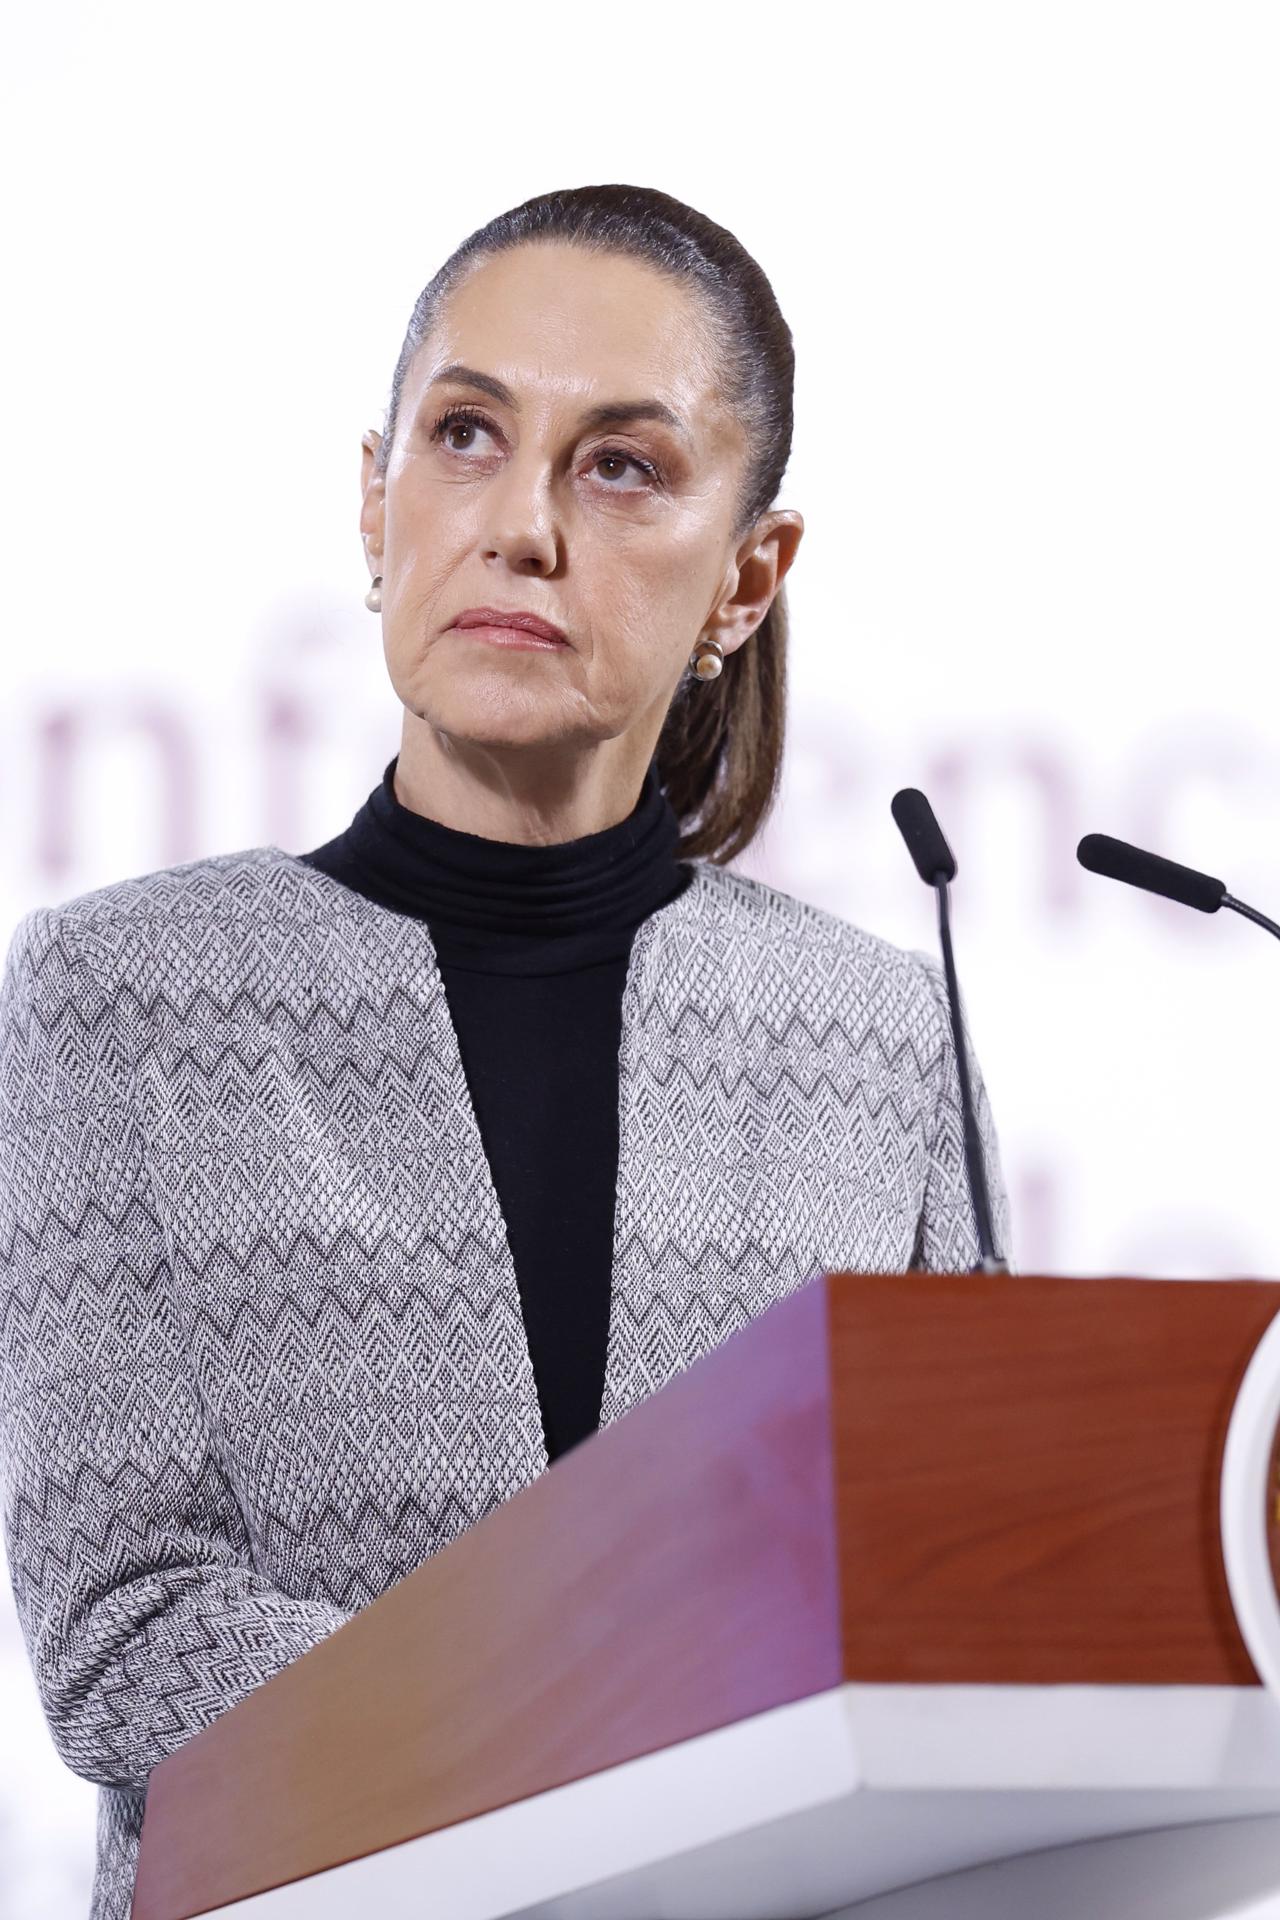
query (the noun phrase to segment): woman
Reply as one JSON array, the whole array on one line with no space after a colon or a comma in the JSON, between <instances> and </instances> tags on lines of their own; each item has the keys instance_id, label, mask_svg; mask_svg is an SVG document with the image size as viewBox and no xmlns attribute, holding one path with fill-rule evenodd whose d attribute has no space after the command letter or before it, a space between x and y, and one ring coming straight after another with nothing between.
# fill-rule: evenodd
<instances>
[{"instance_id":1,"label":"woman","mask_svg":"<svg viewBox=\"0 0 1280 1920\"><path fill-rule=\"evenodd\" d=\"M390 677L404 711L400 750L345 832L303 856L263 845L124 880L19 922L3 984L4 1255L0 1353L7 1537L16 1602L52 1735L67 1765L101 1785L94 1916L125 1920L148 1775L159 1760L548 1467L819 1269L968 1268L977 1258L939 969L726 866L764 821L780 777L786 628L781 588L804 530L800 514L772 508L791 445L792 341L764 275L728 232L660 192L608 185L541 195L468 238L419 298L396 369L384 434L365 436L361 525ZM989 1111L977 1080L1004 1248L1005 1217Z\"/></svg>"}]
</instances>

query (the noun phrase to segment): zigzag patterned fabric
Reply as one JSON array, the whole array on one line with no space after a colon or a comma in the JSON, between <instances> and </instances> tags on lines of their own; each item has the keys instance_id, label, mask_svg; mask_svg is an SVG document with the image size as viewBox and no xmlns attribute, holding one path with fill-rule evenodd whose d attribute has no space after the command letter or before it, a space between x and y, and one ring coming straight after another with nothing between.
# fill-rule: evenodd
<instances>
[{"instance_id":1,"label":"zigzag patterned fabric","mask_svg":"<svg viewBox=\"0 0 1280 1920\"><path fill-rule=\"evenodd\" d=\"M19 1619L53 1742L67 1766L100 1786L92 1920L128 1920L148 1774L165 1756L548 1468L512 1259L426 924L367 901L275 846L264 846L171 867L29 912L14 930L0 987L0 1443L5 1544ZM964 1165L956 1067L939 968L759 881L698 861L694 883L638 929L624 992L619 1070L620 1137L610 1331L601 1423L607 1425L819 1270L969 1269L977 1257ZM974 1066L1001 1250L1007 1252L1008 1216L989 1104Z\"/></svg>"}]
</instances>

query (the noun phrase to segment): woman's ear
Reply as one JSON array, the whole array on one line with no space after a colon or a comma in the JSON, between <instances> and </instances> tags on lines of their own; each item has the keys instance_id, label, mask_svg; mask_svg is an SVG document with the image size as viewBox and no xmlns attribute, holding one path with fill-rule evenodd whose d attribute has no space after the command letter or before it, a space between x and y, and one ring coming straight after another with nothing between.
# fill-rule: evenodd
<instances>
[{"instance_id":1,"label":"woman's ear","mask_svg":"<svg viewBox=\"0 0 1280 1920\"><path fill-rule=\"evenodd\" d=\"M736 562L736 583L717 609L716 621L721 630L716 634L727 656L738 648L760 627L796 556L804 529L803 516L796 510L773 510L763 515L740 547Z\"/></svg>"},{"instance_id":2,"label":"woman's ear","mask_svg":"<svg viewBox=\"0 0 1280 1920\"><path fill-rule=\"evenodd\" d=\"M383 552L385 508L385 474L375 471L376 457L381 444L381 434L369 428L362 436L361 474L362 502L359 525L364 538L367 557L371 563L371 573L377 575Z\"/></svg>"}]
</instances>

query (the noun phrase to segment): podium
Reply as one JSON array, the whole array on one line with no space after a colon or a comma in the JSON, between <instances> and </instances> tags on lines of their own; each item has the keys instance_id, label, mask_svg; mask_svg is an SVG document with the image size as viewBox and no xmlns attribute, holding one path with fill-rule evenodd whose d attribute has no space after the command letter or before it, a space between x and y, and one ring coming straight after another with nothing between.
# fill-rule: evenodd
<instances>
[{"instance_id":1,"label":"podium","mask_svg":"<svg viewBox=\"0 0 1280 1920\"><path fill-rule=\"evenodd\" d=\"M132 1920L350 1920L517 1920L945 1920L1139 1914L1205 1920L1280 1896L1280 1458L1280 1284L972 1275L817 1275L597 1434L168 1757L150 1776Z\"/></svg>"}]
</instances>

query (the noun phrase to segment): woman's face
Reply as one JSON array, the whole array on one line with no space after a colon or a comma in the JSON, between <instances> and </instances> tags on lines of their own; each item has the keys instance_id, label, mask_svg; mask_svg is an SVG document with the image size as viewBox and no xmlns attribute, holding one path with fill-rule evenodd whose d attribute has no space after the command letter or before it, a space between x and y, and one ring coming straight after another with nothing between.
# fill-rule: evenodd
<instances>
[{"instance_id":1,"label":"woman's face","mask_svg":"<svg viewBox=\"0 0 1280 1920\"><path fill-rule=\"evenodd\" d=\"M745 437L716 394L716 355L704 315L683 288L637 262L555 242L521 244L480 265L453 293L407 372L386 474L374 475L375 433L364 436L362 526L371 574L381 574L383 640L390 677L405 708L454 741L486 748L583 747L631 734L635 766L647 763L675 688L699 637L713 636L730 655L760 623L794 553L803 524L796 513L764 515L744 539L732 540L731 520L746 455ZM533 612L562 630L567 643L552 650L510 647L451 623L478 606ZM618 410L608 422L588 418L604 407Z\"/></svg>"}]
</instances>

